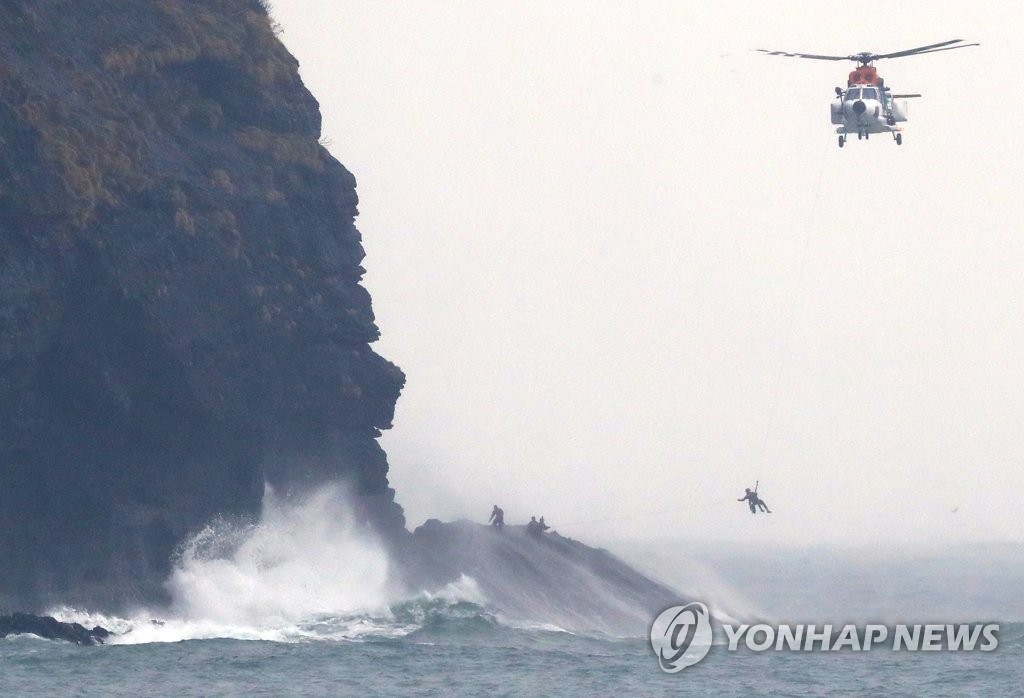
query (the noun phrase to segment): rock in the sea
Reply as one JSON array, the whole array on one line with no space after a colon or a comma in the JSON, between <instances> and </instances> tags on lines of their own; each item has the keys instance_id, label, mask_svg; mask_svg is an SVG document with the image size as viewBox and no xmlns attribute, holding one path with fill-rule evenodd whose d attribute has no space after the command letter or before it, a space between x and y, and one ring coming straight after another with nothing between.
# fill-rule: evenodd
<instances>
[{"instance_id":1,"label":"rock in the sea","mask_svg":"<svg viewBox=\"0 0 1024 698\"><path fill-rule=\"evenodd\" d=\"M432 518L413 532L399 557L408 590L436 590L458 581L465 575L473 579L489 606L509 618L533 622L544 621L572 631L598 631L617 636L644 637L657 614L669 606L680 602L679 592L640 573L606 550L597 549L553 532L537 535L528 534L525 526L505 526L504 530L466 521L446 523Z\"/></svg>"},{"instance_id":2,"label":"rock in the sea","mask_svg":"<svg viewBox=\"0 0 1024 698\"><path fill-rule=\"evenodd\" d=\"M23 613L13 613L12 615L0 616L0 639L17 634L32 634L46 639L63 640L79 645L103 644L110 635L109 631L97 625L90 630L77 623L68 623L59 621L49 616L39 616Z\"/></svg>"}]
</instances>

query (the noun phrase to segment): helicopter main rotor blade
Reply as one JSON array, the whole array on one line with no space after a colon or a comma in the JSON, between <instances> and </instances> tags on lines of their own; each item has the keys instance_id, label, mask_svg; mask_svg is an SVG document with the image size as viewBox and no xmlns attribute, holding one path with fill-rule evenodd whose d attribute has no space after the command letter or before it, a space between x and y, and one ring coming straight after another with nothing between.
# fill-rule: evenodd
<instances>
[{"instance_id":1,"label":"helicopter main rotor blade","mask_svg":"<svg viewBox=\"0 0 1024 698\"><path fill-rule=\"evenodd\" d=\"M937 52L976 46L980 46L980 43L973 43L969 44L963 44L955 46L951 46L923 51L918 51L911 53L902 53L895 56L890 55L884 56L877 56L877 58L903 57L913 55L927 54Z\"/></svg>"},{"instance_id":2,"label":"helicopter main rotor blade","mask_svg":"<svg viewBox=\"0 0 1024 698\"><path fill-rule=\"evenodd\" d=\"M952 44L962 43L963 39L955 39L916 48L903 50L886 54L874 54L871 58L876 59L900 57L922 53L933 52L939 50L949 50L953 48L960 48L976 44L971 44L960 46L949 46Z\"/></svg>"},{"instance_id":3,"label":"helicopter main rotor blade","mask_svg":"<svg viewBox=\"0 0 1024 698\"><path fill-rule=\"evenodd\" d=\"M979 43L963 44L964 39L955 39L915 48L884 54L876 54L868 52L845 56L824 55L761 49L756 50L769 55L787 57L796 57L808 59L835 61L850 60L865 65L879 59L901 57L942 51L981 45Z\"/></svg>"},{"instance_id":4,"label":"helicopter main rotor blade","mask_svg":"<svg viewBox=\"0 0 1024 698\"><path fill-rule=\"evenodd\" d=\"M849 56L832 56L790 52L782 51L777 51L762 49L756 49L756 50L773 56L792 57L797 57L809 59L837 61L838 60L848 60Z\"/></svg>"}]
</instances>

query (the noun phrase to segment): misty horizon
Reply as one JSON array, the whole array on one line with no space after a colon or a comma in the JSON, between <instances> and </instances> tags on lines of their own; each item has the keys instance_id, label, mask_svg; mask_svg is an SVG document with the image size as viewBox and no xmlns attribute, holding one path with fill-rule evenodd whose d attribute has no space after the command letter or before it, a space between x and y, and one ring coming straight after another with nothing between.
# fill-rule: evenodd
<instances>
[{"instance_id":1,"label":"misty horizon","mask_svg":"<svg viewBox=\"0 0 1024 698\"><path fill-rule=\"evenodd\" d=\"M277 0L273 11L304 80L321 103L325 140L357 178L367 277L382 338L375 347L409 376L391 429L381 438L410 527L430 517L484 519L496 501L519 523L541 513L564 534L586 536L565 523L621 517L613 532L645 539L662 532L649 513L679 512L672 524L695 537L776 542L1024 541L1016 502L1024 417L1024 331L1019 318L1024 214L1015 178L1020 147L1008 112L986 108L999 100L1021 51L1005 9L903 4L885 24L836 25L831 7L793 1L788 6L627 4L449 3L444 8ZM981 42L981 47L879 62L879 71L895 92L917 92L902 146L880 137L837 149L827 106L853 64L766 57L757 48L833 53L898 50L955 37ZM756 482L775 514L752 518L743 504L726 504Z\"/></svg>"}]
</instances>

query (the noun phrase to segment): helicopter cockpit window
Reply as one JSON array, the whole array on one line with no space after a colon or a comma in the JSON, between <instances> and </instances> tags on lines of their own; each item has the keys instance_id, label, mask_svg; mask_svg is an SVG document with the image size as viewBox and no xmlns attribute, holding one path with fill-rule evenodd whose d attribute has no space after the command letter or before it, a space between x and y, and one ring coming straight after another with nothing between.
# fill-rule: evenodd
<instances>
[{"instance_id":1,"label":"helicopter cockpit window","mask_svg":"<svg viewBox=\"0 0 1024 698\"><path fill-rule=\"evenodd\" d=\"M877 100L878 98L877 92L875 88L864 88L862 94L862 99L868 99Z\"/></svg>"},{"instance_id":2,"label":"helicopter cockpit window","mask_svg":"<svg viewBox=\"0 0 1024 698\"><path fill-rule=\"evenodd\" d=\"M845 96L845 100L848 101L860 99L860 94L861 90L858 88L851 88L847 90Z\"/></svg>"}]
</instances>

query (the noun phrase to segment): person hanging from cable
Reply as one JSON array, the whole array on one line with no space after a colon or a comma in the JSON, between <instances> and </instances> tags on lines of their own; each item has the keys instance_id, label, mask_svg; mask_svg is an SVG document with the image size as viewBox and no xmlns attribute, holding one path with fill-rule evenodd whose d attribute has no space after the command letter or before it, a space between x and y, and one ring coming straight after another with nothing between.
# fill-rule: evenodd
<instances>
[{"instance_id":1,"label":"person hanging from cable","mask_svg":"<svg viewBox=\"0 0 1024 698\"><path fill-rule=\"evenodd\" d=\"M766 504L759 496L757 492L759 480L753 491L749 488L745 488L745 495L736 501L747 501L752 514L756 514L759 508L762 512L771 513Z\"/></svg>"},{"instance_id":2,"label":"person hanging from cable","mask_svg":"<svg viewBox=\"0 0 1024 698\"><path fill-rule=\"evenodd\" d=\"M762 512L769 513L773 513L768 508L766 504L758 495L755 488L754 496L756 500L755 503L760 509Z\"/></svg>"},{"instance_id":3,"label":"person hanging from cable","mask_svg":"<svg viewBox=\"0 0 1024 698\"><path fill-rule=\"evenodd\" d=\"M752 514L756 514L757 511L755 502L760 498L749 488L745 488L745 495L736 501L742 502L743 501L747 501Z\"/></svg>"}]
</instances>

